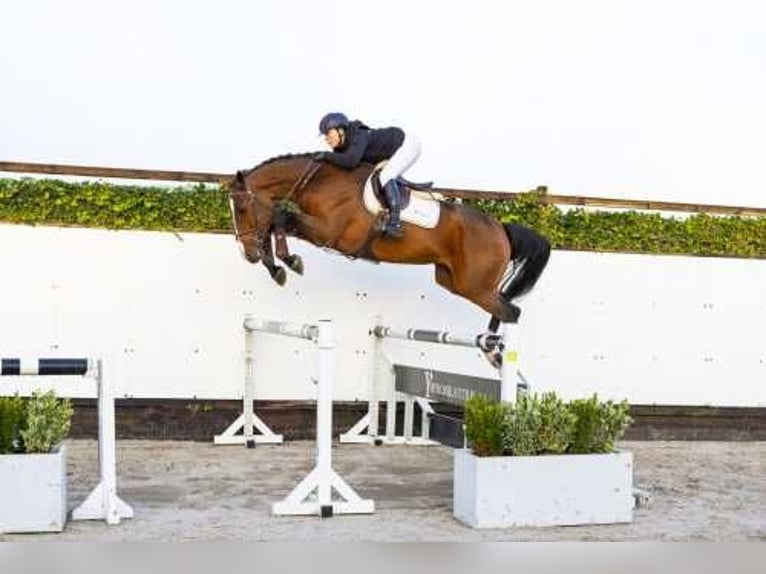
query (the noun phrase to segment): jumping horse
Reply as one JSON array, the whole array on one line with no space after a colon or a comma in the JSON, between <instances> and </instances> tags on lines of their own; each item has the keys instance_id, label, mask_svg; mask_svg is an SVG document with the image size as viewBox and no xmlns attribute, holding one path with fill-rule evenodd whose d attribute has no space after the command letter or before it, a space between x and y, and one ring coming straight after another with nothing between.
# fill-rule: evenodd
<instances>
[{"instance_id":1,"label":"jumping horse","mask_svg":"<svg viewBox=\"0 0 766 574\"><path fill-rule=\"evenodd\" d=\"M458 203L440 202L437 225L431 229L404 222L403 238L388 238L380 233L382 212L376 215L367 210L362 199L362 191L376 166L364 164L352 171L346 171L329 164L315 161L313 153L272 157L248 171L238 171L229 185L229 196L235 234L245 258L252 263L262 262L277 283L283 286L287 278L284 268L276 263L271 235L276 238L276 255L294 272L303 273L303 264L299 256L288 253L285 234L305 240L319 247L330 249L350 257L379 262L435 265L435 281L444 288L474 303L491 315L488 331L497 332L500 322L517 322L521 311L511 300L532 289L547 263L551 247L548 241L532 229L516 224L505 224L471 207ZM499 357L489 357L496 366Z\"/></svg>"}]
</instances>

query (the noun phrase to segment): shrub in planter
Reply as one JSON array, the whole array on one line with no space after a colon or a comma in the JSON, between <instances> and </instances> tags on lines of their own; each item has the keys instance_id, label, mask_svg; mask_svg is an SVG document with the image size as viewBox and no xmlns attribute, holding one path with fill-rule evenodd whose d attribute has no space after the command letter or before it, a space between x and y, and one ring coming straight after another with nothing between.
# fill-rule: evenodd
<instances>
[{"instance_id":1,"label":"shrub in planter","mask_svg":"<svg viewBox=\"0 0 766 574\"><path fill-rule=\"evenodd\" d=\"M495 401L483 395L478 394L471 397L465 404L465 429L466 437L476 456L501 456L504 452L504 439L505 429L509 408L507 404Z\"/></svg>"},{"instance_id":2,"label":"shrub in planter","mask_svg":"<svg viewBox=\"0 0 766 574\"><path fill-rule=\"evenodd\" d=\"M565 452L569 446L575 431L575 416L568 406L552 392L541 395L521 395L516 403L508 411L508 416L503 427L503 438L504 452L509 455L526 456L541 454L560 454Z\"/></svg>"},{"instance_id":3,"label":"shrub in planter","mask_svg":"<svg viewBox=\"0 0 766 574\"><path fill-rule=\"evenodd\" d=\"M27 400L16 397L0 400L0 441L4 454L0 454L0 532L60 532L66 523L67 500L66 495L66 450L61 442L69 431L73 410L70 401L57 399L52 390L44 393L37 391Z\"/></svg>"},{"instance_id":4,"label":"shrub in planter","mask_svg":"<svg viewBox=\"0 0 766 574\"><path fill-rule=\"evenodd\" d=\"M22 429L26 428L26 401L22 398L18 396L0 397L0 454L19 453L24 452L22 433Z\"/></svg>"},{"instance_id":5,"label":"shrub in planter","mask_svg":"<svg viewBox=\"0 0 766 574\"><path fill-rule=\"evenodd\" d=\"M575 454L594 453L607 453L613 451L616 440L623 436L624 432L633 420L629 415L629 406L626 400L616 404L612 401L600 402L595 394L589 399L581 399L572 401L569 407L575 418L575 424L574 435L568 451Z\"/></svg>"},{"instance_id":6,"label":"shrub in planter","mask_svg":"<svg viewBox=\"0 0 766 574\"><path fill-rule=\"evenodd\" d=\"M53 391L43 393L36 391L27 403L25 428L21 431L25 451L29 453L48 453L61 442L67 435L71 426L71 420L73 413L73 408L69 399L58 399Z\"/></svg>"},{"instance_id":7,"label":"shrub in planter","mask_svg":"<svg viewBox=\"0 0 766 574\"><path fill-rule=\"evenodd\" d=\"M627 403L600 402L597 397L565 403L552 392L541 395L520 396L514 405L500 405L482 397L473 397L466 402L466 435L471 449L455 449L454 465L453 512L456 518L473 527L542 526L629 522L632 518L633 501L632 484L632 454L625 452L614 452L614 444L622 435L630 422Z\"/></svg>"},{"instance_id":8,"label":"shrub in planter","mask_svg":"<svg viewBox=\"0 0 766 574\"><path fill-rule=\"evenodd\" d=\"M476 456L530 456L546 454L575 454L604 453L613 451L615 442L621 438L632 420L627 402L600 401L596 394L588 399L577 399L565 404L553 391L541 395L533 394L519 396L517 402L511 405L496 402L482 395L474 395L465 404L465 431L468 444Z\"/></svg>"}]
</instances>

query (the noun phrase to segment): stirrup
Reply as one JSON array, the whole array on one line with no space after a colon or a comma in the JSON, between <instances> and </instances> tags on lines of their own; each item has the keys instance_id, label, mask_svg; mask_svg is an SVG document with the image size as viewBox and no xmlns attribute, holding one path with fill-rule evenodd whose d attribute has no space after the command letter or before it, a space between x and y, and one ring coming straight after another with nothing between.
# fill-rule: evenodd
<instances>
[{"instance_id":1,"label":"stirrup","mask_svg":"<svg viewBox=\"0 0 766 574\"><path fill-rule=\"evenodd\" d=\"M390 224L390 219L387 219L384 223L381 230L383 235L387 237L395 238L399 238L403 237L404 233L403 228L401 224L394 226Z\"/></svg>"}]
</instances>

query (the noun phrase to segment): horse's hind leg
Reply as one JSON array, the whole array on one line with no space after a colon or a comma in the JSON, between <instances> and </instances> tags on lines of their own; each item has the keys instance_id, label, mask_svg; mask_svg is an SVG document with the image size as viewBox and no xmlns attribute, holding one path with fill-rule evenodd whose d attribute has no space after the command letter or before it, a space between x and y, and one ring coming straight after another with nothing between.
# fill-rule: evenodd
<instances>
[{"instance_id":1,"label":"horse's hind leg","mask_svg":"<svg viewBox=\"0 0 766 574\"><path fill-rule=\"evenodd\" d=\"M491 317L487 327L488 332L496 334L501 323L517 323L521 312L519 307L505 300L498 294L495 299L495 305L491 306L495 309L491 312ZM500 368L502 364L502 354L500 350L496 348L488 352L484 352L487 359L493 367Z\"/></svg>"},{"instance_id":2,"label":"horse's hind leg","mask_svg":"<svg viewBox=\"0 0 766 574\"><path fill-rule=\"evenodd\" d=\"M496 291L489 291L482 297L466 297L489 313L491 317L487 330L492 333L497 333L499 326L501 322L517 322L521 312L517 306L505 300ZM435 265L435 279L438 284L452 292L465 296L456 289L454 276L446 265ZM496 348L490 351L482 351L492 367L500 368L502 364L502 352Z\"/></svg>"},{"instance_id":3,"label":"horse's hind leg","mask_svg":"<svg viewBox=\"0 0 766 574\"><path fill-rule=\"evenodd\" d=\"M493 314L488 325L488 330L491 332L496 333L499 327L500 323L517 323L521 313L521 309L516 305L499 295L498 294L498 303L502 311L497 314Z\"/></svg>"}]
</instances>

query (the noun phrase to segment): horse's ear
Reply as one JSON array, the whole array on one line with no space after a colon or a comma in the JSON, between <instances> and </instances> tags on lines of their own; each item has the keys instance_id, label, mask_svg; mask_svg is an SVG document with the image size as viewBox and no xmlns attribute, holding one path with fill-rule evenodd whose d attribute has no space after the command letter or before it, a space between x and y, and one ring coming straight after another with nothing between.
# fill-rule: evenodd
<instances>
[{"instance_id":1,"label":"horse's ear","mask_svg":"<svg viewBox=\"0 0 766 574\"><path fill-rule=\"evenodd\" d=\"M239 184L243 184L245 180L245 178L242 170L237 170L235 178L235 182Z\"/></svg>"}]
</instances>

